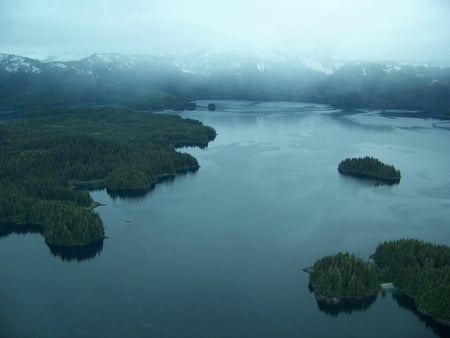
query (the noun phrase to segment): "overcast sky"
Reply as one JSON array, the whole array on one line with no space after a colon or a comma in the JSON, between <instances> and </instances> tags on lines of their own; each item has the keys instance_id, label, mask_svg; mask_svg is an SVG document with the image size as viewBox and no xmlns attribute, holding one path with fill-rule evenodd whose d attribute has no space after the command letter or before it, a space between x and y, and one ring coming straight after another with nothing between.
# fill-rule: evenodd
<instances>
[{"instance_id":1,"label":"overcast sky","mask_svg":"<svg viewBox=\"0 0 450 338\"><path fill-rule=\"evenodd\" d=\"M209 50L215 50L261 54L274 52L304 55L316 54L346 59L371 60L392 60L412 62L433 62L450 66L450 0L224 0L31 0L0 0L0 52L40 57L59 55L85 56L95 52L116 52L128 54L187 54Z\"/></svg>"}]
</instances>

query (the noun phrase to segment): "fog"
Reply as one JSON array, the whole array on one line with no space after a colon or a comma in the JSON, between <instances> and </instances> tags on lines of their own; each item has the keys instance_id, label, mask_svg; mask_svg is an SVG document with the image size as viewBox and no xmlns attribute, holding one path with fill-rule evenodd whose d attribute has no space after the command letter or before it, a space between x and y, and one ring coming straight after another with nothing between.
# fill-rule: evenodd
<instances>
[{"instance_id":1,"label":"fog","mask_svg":"<svg viewBox=\"0 0 450 338\"><path fill-rule=\"evenodd\" d=\"M420 63L433 63L450 66L450 1L446 0L307 0L280 0L276 1L236 0L219 1L215 0L129 0L125 1L113 0L1 0L0 5L0 52L12 53L41 58L56 56L60 58L77 58L97 52L115 52L127 54L190 54L209 50L258 55L272 53L327 56L347 60L394 61Z\"/></svg>"}]
</instances>

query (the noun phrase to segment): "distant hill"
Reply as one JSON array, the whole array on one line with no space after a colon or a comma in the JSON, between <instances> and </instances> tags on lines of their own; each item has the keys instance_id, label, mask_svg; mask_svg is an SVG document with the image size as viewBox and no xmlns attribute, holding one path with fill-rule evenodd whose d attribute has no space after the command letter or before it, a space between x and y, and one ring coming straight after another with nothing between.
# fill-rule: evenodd
<instances>
[{"instance_id":1,"label":"distant hill","mask_svg":"<svg viewBox=\"0 0 450 338\"><path fill-rule=\"evenodd\" d=\"M153 109L176 108L183 109L186 100L205 98L232 98L258 100L298 100L325 103L340 107L351 108L397 109L422 110L431 116L450 117L450 68L427 65L413 65L390 63L345 63L333 60L273 56L265 58L247 57L216 53L205 53L181 58L140 55L98 54L76 61L64 62L44 62L15 55L0 54L0 106L16 106L26 104L120 104Z\"/></svg>"}]
</instances>

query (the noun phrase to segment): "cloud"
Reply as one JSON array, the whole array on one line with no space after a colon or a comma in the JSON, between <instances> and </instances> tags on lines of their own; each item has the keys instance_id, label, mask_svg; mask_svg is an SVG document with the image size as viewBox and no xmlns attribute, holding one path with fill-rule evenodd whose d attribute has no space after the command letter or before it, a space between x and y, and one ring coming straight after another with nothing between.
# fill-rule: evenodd
<instances>
[{"instance_id":1,"label":"cloud","mask_svg":"<svg viewBox=\"0 0 450 338\"><path fill-rule=\"evenodd\" d=\"M8 34L0 34L0 48L9 50L33 48L42 50L43 54L66 49L101 52L144 53L162 54L171 53L190 53L207 48L252 50L259 52L273 51L290 53L319 54L354 59L434 60L443 59L450 64L450 51L448 45L450 38L450 2L445 0L374 0L313 0L309 1L291 0L266 1L246 0L230 0L226 1L210 0L155 0L151 1L137 0L119 1L59 0L2 0L0 7L0 29Z\"/></svg>"}]
</instances>

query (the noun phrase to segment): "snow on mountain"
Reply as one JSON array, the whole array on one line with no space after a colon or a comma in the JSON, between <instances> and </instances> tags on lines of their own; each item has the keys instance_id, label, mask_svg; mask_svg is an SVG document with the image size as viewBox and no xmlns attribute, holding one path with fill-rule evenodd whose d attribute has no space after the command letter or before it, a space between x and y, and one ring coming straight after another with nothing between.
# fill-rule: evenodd
<instances>
[{"instance_id":1,"label":"snow on mountain","mask_svg":"<svg viewBox=\"0 0 450 338\"><path fill-rule=\"evenodd\" d=\"M389 76L406 72L410 72L417 78L424 78L430 81L440 78L438 74L449 72L448 68L432 66L428 64L420 65L413 65L398 63L343 62L334 58L318 57L302 57L277 54L262 56L240 56L228 53L220 53L212 51L195 54L182 57L161 57L145 55L126 55L114 53L103 53L95 54L77 61L57 61L53 59L44 62L16 55L0 54L0 70L10 73L23 72L34 74L39 74L51 71L71 72L82 75L91 75L106 71L110 72L114 71L123 72L131 71L135 74L149 74L153 72L171 72L184 77L189 76L209 77L215 74L220 75L242 76L256 74L282 74L301 77L305 74L316 74L320 77L330 76L345 69L344 75L350 72L359 72L365 78L369 78L373 75L375 70L383 72Z\"/></svg>"},{"instance_id":2,"label":"snow on mountain","mask_svg":"<svg viewBox=\"0 0 450 338\"><path fill-rule=\"evenodd\" d=\"M4 54L0 54L0 68L10 73L20 72L40 74L42 70L37 66L40 62L35 60L15 55Z\"/></svg>"},{"instance_id":3,"label":"snow on mountain","mask_svg":"<svg viewBox=\"0 0 450 338\"><path fill-rule=\"evenodd\" d=\"M270 66L263 61L259 61L258 63L257 61L257 69L261 72L263 72L271 68L270 67Z\"/></svg>"},{"instance_id":4,"label":"snow on mountain","mask_svg":"<svg viewBox=\"0 0 450 338\"><path fill-rule=\"evenodd\" d=\"M313 59L303 59L302 62L304 65L312 70L329 75L333 74L335 71L343 67L345 63L339 62L334 63L330 62L325 62L323 63Z\"/></svg>"},{"instance_id":5,"label":"snow on mountain","mask_svg":"<svg viewBox=\"0 0 450 338\"><path fill-rule=\"evenodd\" d=\"M394 65L388 64L384 66L383 70L387 73L389 74L393 72L398 72L402 70L402 67L398 66L399 65Z\"/></svg>"}]
</instances>

